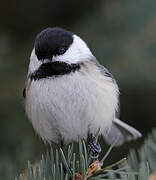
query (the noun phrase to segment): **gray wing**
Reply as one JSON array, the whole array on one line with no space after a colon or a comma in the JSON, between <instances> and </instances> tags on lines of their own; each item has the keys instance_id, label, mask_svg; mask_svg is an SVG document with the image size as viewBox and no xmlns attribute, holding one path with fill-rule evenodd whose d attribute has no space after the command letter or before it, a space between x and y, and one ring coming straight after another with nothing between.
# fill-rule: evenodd
<instances>
[{"instance_id":1,"label":"gray wing","mask_svg":"<svg viewBox=\"0 0 156 180\"><path fill-rule=\"evenodd\" d=\"M111 128L108 134L104 136L105 141L109 144L111 145L111 144L115 143L114 146L118 146L122 145L125 141L128 141L136 139L142 136L141 133L134 128L123 122L118 119L120 113L119 112L119 108L118 109L116 112L116 118L113 120ZM104 75L111 78L115 85L117 86L117 84L113 76L104 66L100 65L96 58L93 58L92 60ZM119 107L119 104L118 106Z\"/></svg>"},{"instance_id":2,"label":"gray wing","mask_svg":"<svg viewBox=\"0 0 156 180\"><path fill-rule=\"evenodd\" d=\"M111 73L109 72L107 68L106 68L98 62L98 60L94 57L93 56L92 61L99 69L103 75L108 77L112 79L113 82L116 86L118 89L118 86L115 79ZM116 117L118 118L120 114L120 102L118 99L118 108L116 112Z\"/></svg>"},{"instance_id":3,"label":"gray wing","mask_svg":"<svg viewBox=\"0 0 156 180\"><path fill-rule=\"evenodd\" d=\"M99 68L102 73L103 74L108 77L109 77L116 83L114 78L112 74L109 72L107 68L106 68L98 62L98 60L94 57L93 56L92 61L98 68Z\"/></svg>"},{"instance_id":4,"label":"gray wing","mask_svg":"<svg viewBox=\"0 0 156 180\"><path fill-rule=\"evenodd\" d=\"M142 137L142 134L134 128L123 122L116 118L115 118L113 122L112 121L112 126L109 132L104 138L106 142L107 143L111 145L112 144L114 144L114 146L119 146L123 144L124 142L137 139L137 138Z\"/></svg>"}]
</instances>

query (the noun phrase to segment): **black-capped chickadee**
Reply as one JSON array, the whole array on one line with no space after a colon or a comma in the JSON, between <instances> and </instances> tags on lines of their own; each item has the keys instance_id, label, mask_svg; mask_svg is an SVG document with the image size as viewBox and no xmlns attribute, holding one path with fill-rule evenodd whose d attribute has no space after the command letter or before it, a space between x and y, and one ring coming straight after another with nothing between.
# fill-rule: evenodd
<instances>
[{"instance_id":1,"label":"black-capped chickadee","mask_svg":"<svg viewBox=\"0 0 156 180\"><path fill-rule=\"evenodd\" d=\"M130 126L119 120L117 115L119 106L119 90L115 80L109 71L98 62L84 41L80 37L69 31L59 28L47 28L38 34L35 41L34 47L31 54L26 85L24 94L25 94L26 113L36 132L41 136L44 141L48 142L52 141L56 143L62 141L67 144L73 141L78 141L79 138L87 138L88 134L94 134L100 127L100 133L108 144L112 144L117 137L118 139L115 145L117 146L127 141L141 137L141 135L137 130Z\"/></svg>"}]
</instances>

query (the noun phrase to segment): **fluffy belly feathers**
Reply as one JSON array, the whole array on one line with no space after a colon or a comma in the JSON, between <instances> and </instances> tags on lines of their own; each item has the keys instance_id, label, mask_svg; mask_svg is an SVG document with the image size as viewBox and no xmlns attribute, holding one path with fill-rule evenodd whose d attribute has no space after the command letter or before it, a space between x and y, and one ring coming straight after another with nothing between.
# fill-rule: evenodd
<instances>
[{"instance_id":1,"label":"fluffy belly feathers","mask_svg":"<svg viewBox=\"0 0 156 180\"><path fill-rule=\"evenodd\" d=\"M116 85L110 78L105 76L98 71L91 73L85 70L85 74L82 70L78 72L75 72L69 75L65 75L60 78L59 77L42 79L37 82L35 81L29 82L29 86L27 86L26 93L28 94L26 100L26 111L29 118L34 128L37 132L44 140L49 142L52 141L57 142L63 139L67 143L72 141L76 141L80 138L87 138L88 132L95 133L99 127L102 134L106 134L109 130L111 126L113 118L115 117L115 111L118 105L118 93Z\"/></svg>"}]
</instances>

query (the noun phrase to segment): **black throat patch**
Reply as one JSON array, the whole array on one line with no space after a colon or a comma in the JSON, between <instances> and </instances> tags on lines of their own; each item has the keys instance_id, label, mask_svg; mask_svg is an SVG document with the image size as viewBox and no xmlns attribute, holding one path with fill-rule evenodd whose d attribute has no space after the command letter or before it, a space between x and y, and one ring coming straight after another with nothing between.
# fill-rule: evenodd
<instances>
[{"instance_id":1,"label":"black throat patch","mask_svg":"<svg viewBox=\"0 0 156 180\"><path fill-rule=\"evenodd\" d=\"M33 80L39 80L45 78L58 76L68 74L72 72L78 71L80 68L80 64L68 64L64 62L60 62L56 61L56 62L43 63L39 68L39 69L30 75L30 79Z\"/></svg>"}]
</instances>

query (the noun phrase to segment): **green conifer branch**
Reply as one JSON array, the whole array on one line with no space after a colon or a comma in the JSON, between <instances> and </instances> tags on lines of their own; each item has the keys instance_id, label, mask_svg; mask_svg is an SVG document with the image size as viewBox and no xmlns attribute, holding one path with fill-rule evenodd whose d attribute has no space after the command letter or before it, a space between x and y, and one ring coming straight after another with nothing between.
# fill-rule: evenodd
<instances>
[{"instance_id":1,"label":"green conifer branch","mask_svg":"<svg viewBox=\"0 0 156 180\"><path fill-rule=\"evenodd\" d=\"M62 149L58 150L51 147L50 153L47 153L46 156L42 155L42 158L38 166L34 168L28 161L28 167L27 174L22 174L17 178L16 176L15 180L64 180L75 179L76 173L80 173L82 175L82 179L86 179L85 178L88 172L88 166L90 163L89 152L87 148L85 140L79 140L79 154L76 154L73 149L74 149L74 144L68 146L68 149L66 157ZM155 170L156 166L156 130L153 130L144 144L138 151L131 150L127 158L124 158L119 161L112 164L97 171L87 179L96 180L102 180L106 179L110 180L113 179L136 180L147 180L149 175ZM100 162L103 162L110 153L113 146L111 146L105 155Z\"/></svg>"}]
</instances>

